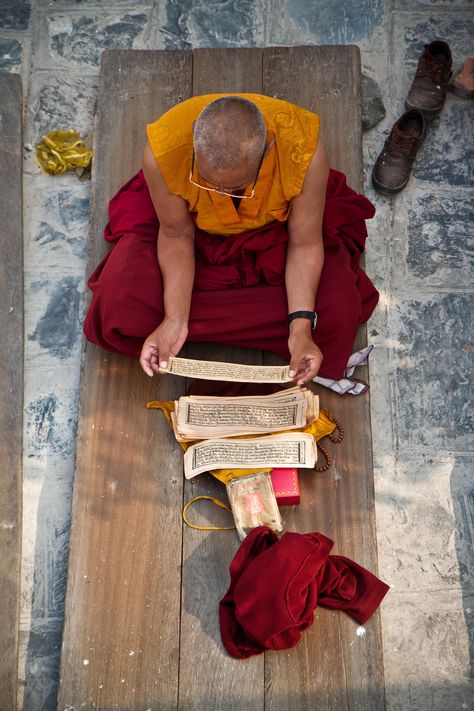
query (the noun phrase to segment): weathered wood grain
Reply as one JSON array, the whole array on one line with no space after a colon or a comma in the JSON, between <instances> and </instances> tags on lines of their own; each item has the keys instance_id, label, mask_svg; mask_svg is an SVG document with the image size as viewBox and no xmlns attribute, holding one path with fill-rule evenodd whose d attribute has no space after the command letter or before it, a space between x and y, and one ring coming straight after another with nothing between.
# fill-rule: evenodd
<instances>
[{"instance_id":1,"label":"weathered wood grain","mask_svg":"<svg viewBox=\"0 0 474 711\"><path fill-rule=\"evenodd\" d=\"M266 655L266 709L283 710L295 704L300 710L355 709L378 711L384 708L384 688L380 621L378 613L365 626L365 635L357 637L355 623L343 614L320 610L313 627L305 634L301 644L286 655L273 653ZM318 387L322 406L329 408L343 423L345 434L343 443L332 447L336 465L323 474L301 471L301 507L294 507L287 515L288 527L299 532L320 531L335 540L335 551L352 558L372 571L377 573L377 559L369 395L341 397ZM313 47L269 48L264 50L263 67L263 92L289 100L318 113L321 118L321 138L328 151L331 166L346 173L350 185L359 192L362 188L361 84L359 49L353 46ZM360 330L359 343L365 342L366 330L364 326ZM367 367L359 371L358 376L368 380Z\"/></svg>"},{"instance_id":2,"label":"weathered wood grain","mask_svg":"<svg viewBox=\"0 0 474 711\"><path fill-rule=\"evenodd\" d=\"M0 592L1 608L0 641L0 696L2 708L16 709L19 617L22 505L23 377L23 262L22 205L22 89L20 75L0 73L0 216L2 227L0 246L0 424Z\"/></svg>"},{"instance_id":3,"label":"weathered wood grain","mask_svg":"<svg viewBox=\"0 0 474 711\"><path fill-rule=\"evenodd\" d=\"M321 139L328 151L332 167L345 172L349 185L361 187L362 171L362 129L360 53L357 47L352 45L331 46L273 47L263 49L263 90L265 94L290 101L319 114L321 122Z\"/></svg>"},{"instance_id":4,"label":"weathered wood grain","mask_svg":"<svg viewBox=\"0 0 474 711\"><path fill-rule=\"evenodd\" d=\"M59 708L136 710L176 708L178 690L181 558L182 456L161 413L144 409L145 402L154 399L173 399L181 394L183 383L170 379L148 379L135 359L110 355L87 343L83 363L66 611L61 667ZM138 168L145 139L145 125L191 93L191 54L182 52L105 52L102 61L94 151L93 196L89 272L104 253L102 234L107 218L107 202L119 186Z\"/></svg>"},{"instance_id":5,"label":"weathered wood grain","mask_svg":"<svg viewBox=\"0 0 474 711\"><path fill-rule=\"evenodd\" d=\"M193 96L208 93L229 93L238 92L261 93L262 89L262 50L255 48L228 48L224 49L196 49L193 53Z\"/></svg>"}]
</instances>

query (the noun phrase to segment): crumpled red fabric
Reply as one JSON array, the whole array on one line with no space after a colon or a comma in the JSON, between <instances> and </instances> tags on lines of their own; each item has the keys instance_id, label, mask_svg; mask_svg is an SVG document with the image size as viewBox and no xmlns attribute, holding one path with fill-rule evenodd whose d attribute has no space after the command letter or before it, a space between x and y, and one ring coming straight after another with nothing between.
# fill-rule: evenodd
<instances>
[{"instance_id":1,"label":"crumpled red fabric","mask_svg":"<svg viewBox=\"0 0 474 711\"><path fill-rule=\"evenodd\" d=\"M259 527L252 530L245 538L230 565L231 585L219 605L220 630L223 644L230 655L237 658L245 658L270 650L286 649L297 645L303 631L312 625L316 606L344 611L360 624L364 624L374 613L389 589L388 585L354 561L339 555L329 555L334 542L320 533L301 534L287 531L280 539L269 527Z\"/></svg>"},{"instance_id":2,"label":"crumpled red fabric","mask_svg":"<svg viewBox=\"0 0 474 711\"><path fill-rule=\"evenodd\" d=\"M208 341L271 351L288 360L287 298L284 280L288 235L285 223L275 222L262 228L231 236L211 235L196 228L195 239L196 267L188 334L188 341ZM164 315L162 279L156 256L156 244L159 224L142 170L123 186L109 204L109 221L103 236L113 247L87 281L93 295L84 326L85 335L89 340L110 351L135 356L139 355L144 340L160 323ZM359 264L367 236L365 220L374 216L375 208L364 196L356 194L348 185L342 172L330 170L323 223L323 235L325 260L315 306L319 323L313 335L323 354L321 377L340 379L347 364L359 325L369 318L378 301L378 292Z\"/></svg>"}]
</instances>

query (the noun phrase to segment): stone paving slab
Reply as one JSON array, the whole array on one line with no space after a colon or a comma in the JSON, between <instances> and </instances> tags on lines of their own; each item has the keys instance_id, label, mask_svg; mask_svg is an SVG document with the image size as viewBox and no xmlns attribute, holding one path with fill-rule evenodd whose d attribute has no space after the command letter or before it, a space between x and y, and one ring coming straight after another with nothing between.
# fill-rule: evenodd
<instances>
[{"instance_id":1,"label":"stone paving slab","mask_svg":"<svg viewBox=\"0 0 474 711\"><path fill-rule=\"evenodd\" d=\"M26 30L29 24L31 9L30 2L27 0L15 0L13 3L12 0L0 0L0 27L3 30Z\"/></svg>"},{"instance_id":2,"label":"stone paving slab","mask_svg":"<svg viewBox=\"0 0 474 711\"><path fill-rule=\"evenodd\" d=\"M50 367L48 372L40 368L27 370L25 406L25 422L27 430L26 446L27 450L28 468L26 479L31 481L43 471L43 476L49 476L52 469L59 463L72 463L71 459L75 453L74 442L71 442L70 429L74 431L77 419L77 395L75 382L65 383L65 367L59 364L55 371Z\"/></svg>"},{"instance_id":3,"label":"stone paving slab","mask_svg":"<svg viewBox=\"0 0 474 711\"><path fill-rule=\"evenodd\" d=\"M33 178L37 188L41 186L41 193L35 200L35 209L28 211L26 225L29 252L35 257L30 260L29 272L51 272L64 275L71 274L83 276L87 249L87 228L90 206L90 187L88 183L75 182L58 177L53 179L40 175ZM30 196L33 188L31 184Z\"/></svg>"},{"instance_id":4,"label":"stone paving slab","mask_svg":"<svg viewBox=\"0 0 474 711\"><path fill-rule=\"evenodd\" d=\"M84 295L84 279L82 274L54 274L50 272L30 274L26 272L27 284L25 295L30 304L25 323L28 348L26 363L31 363L34 368L52 367L55 360L71 359L75 362L80 356L82 348L82 326Z\"/></svg>"},{"instance_id":5,"label":"stone paving slab","mask_svg":"<svg viewBox=\"0 0 474 711\"><path fill-rule=\"evenodd\" d=\"M444 107L440 115L434 118L430 125L423 145L419 152L413 172L414 177L420 181L427 181L440 185L461 186L472 186L474 174L474 143L472 139L474 132L474 113L472 109L472 104L449 94Z\"/></svg>"},{"instance_id":6,"label":"stone paving slab","mask_svg":"<svg viewBox=\"0 0 474 711\"><path fill-rule=\"evenodd\" d=\"M19 676L20 685L19 694L19 707L32 711L56 711L56 689L59 678L59 666L62 631L62 620L50 620L41 624L35 623L28 632L23 631L20 635L20 642L27 644L34 653L26 657L21 666Z\"/></svg>"},{"instance_id":7,"label":"stone paving slab","mask_svg":"<svg viewBox=\"0 0 474 711\"><path fill-rule=\"evenodd\" d=\"M29 711L55 711L63 620L66 561L70 522L70 495L72 484L73 461L65 459L60 466L53 466L49 457L27 467L28 475L26 482L29 494L24 503L24 534L23 545L34 552L34 558L25 557L22 574L25 583L35 577L35 585L25 584L22 588L22 623L20 633L20 647L27 651L20 657L19 674L19 707ZM43 568L48 571L48 575L37 575ZM33 600L28 597L34 589Z\"/></svg>"},{"instance_id":8,"label":"stone paving slab","mask_svg":"<svg viewBox=\"0 0 474 711\"><path fill-rule=\"evenodd\" d=\"M130 0L99 0L36 0L36 5L41 11L48 10L68 10L66 11L87 9L91 8L96 9L103 9L104 7L109 10L117 7L120 13L123 7L130 9L140 9L143 7L149 7L154 4L153 0L136 0L133 2Z\"/></svg>"},{"instance_id":9,"label":"stone paving slab","mask_svg":"<svg viewBox=\"0 0 474 711\"><path fill-rule=\"evenodd\" d=\"M473 347L469 340L474 332L474 294L440 293L393 301L391 316L394 337L392 369L395 394L395 430L397 434L397 444L400 449L428 447L433 450L468 451L472 450L473 414L471 404L471 380L474 358Z\"/></svg>"},{"instance_id":10,"label":"stone paving slab","mask_svg":"<svg viewBox=\"0 0 474 711\"><path fill-rule=\"evenodd\" d=\"M382 622L384 631L384 663L386 678L390 680L386 687L387 711L452 711L472 708L474 687L469 677L469 661L465 611L471 617L474 606L474 594L466 594L464 601L458 591L440 591L408 593L392 591L391 595L397 599L382 610Z\"/></svg>"},{"instance_id":11,"label":"stone paving slab","mask_svg":"<svg viewBox=\"0 0 474 711\"><path fill-rule=\"evenodd\" d=\"M85 8L73 11L69 10L61 12L41 13L37 30L40 36L45 39L37 44L37 62L40 67L60 67L67 68L69 72L75 68L83 73L88 72L96 75L101 53L105 49L145 49L148 45L147 26L151 15L152 5L144 6L137 10L131 9L119 8L119 12L101 11L96 8Z\"/></svg>"},{"instance_id":12,"label":"stone paving slab","mask_svg":"<svg viewBox=\"0 0 474 711\"><path fill-rule=\"evenodd\" d=\"M472 6L472 0L419 0L414 8L413 0L392 0L394 10L399 10L412 12L415 8L417 12L423 10L428 13L443 11L449 11L452 9L462 9L468 12Z\"/></svg>"},{"instance_id":13,"label":"stone paving slab","mask_svg":"<svg viewBox=\"0 0 474 711\"><path fill-rule=\"evenodd\" d=\"M162 2L158 4L158 10L151 37L152 47L158 49L190 49L202 47L244 47L263 46L267 12L266 3L249 0L228 0L224 3L211 3L204 0L180 0L180 2Z\"/></svg>"},{"instance_id":14,"label":"stone paving slab","mask_svg":"<svg viewBox=\"0 0 474 711\"><path fill-rule=\"evenodd\" d=\"M384 16L388 9L386 3L381 0L361 0L356 3L335 3L330 0L325 0L315 3L310 3L305 0L272 0L269 40L271 44L302 44L309 38L312 44L341 44L358 43L378 32L383 25Z\"/></svg>"},{"instance_id":15,"label":"stone paving slab","mask_svg":"<svg viewBox=\"0 0 474 711\"><path fill-rule=\"evenodd\" d=\"M0 37L0 71L17 72L19 73L21 67L22 57L22 47L21 43L18 39L5 37Z\"/></svg>"},{"instance_id":16,"label":"stone paving slab","mask_svg":"<svg viewBox=\"0 0 474 711\"><path fill-rule=\"evenodd\" d=\"M474 245L472 237L472 226L474 222L474 207L471 190L451 186L444 188L445 182L438 189L427 191L419 181L414 181L410 193L405 196L403 202L396 202L394 208L394 217L397 227L397 234L394 240L393 265L399 275L398 288L400 292L415 291L420 288L432 290L464 290L468 291L473 289L472 269L474 264Z\"/></svg>"},{"instance_id":17,"label":"stone paving slab","mask_svg":"<svg viewBox=\"0 0 474 711\"><path fill-rule=\"evenodd\" d=\"M383 521L378 537L379 557L383 561L380 575L389 580L394 592L428 592L432 590L458 590L460 584L474 591L474 559L472 555L472 548L474 541L474 503L472 495L472 472L474 468L474 455L436 454L413 454L400 463L388 456L377 476L378 512Z\"/></svg>"},{"instance_id":18,"label":"stone paving slab","mask_svg":"<svg viewBox=\"0 0 474 711\"><path fill-rule=\"evenodd\" d=\"M60 129L76 128L82 136L92 130L96 99L98 77L73 76L68 72L63 73L45 72L33 72L29 97L28 115L30 119L27 123L25 135L26 141L35 144L46 133ZM32 161L36 175L41 176L43 185L52 179L43 175L37 165ZM72 174L65 176L64 184L75 185L77 180ZM36 179L26 186L36 190Z\"/></svg>"}]
</instances>

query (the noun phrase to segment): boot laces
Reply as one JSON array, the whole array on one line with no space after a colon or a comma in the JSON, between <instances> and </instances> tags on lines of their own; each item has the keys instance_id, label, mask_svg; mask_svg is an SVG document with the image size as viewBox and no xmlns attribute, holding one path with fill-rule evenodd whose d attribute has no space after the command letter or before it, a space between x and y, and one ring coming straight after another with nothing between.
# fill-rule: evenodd
<instances>
[{"instance_id":1,"label":"boot laces","mask_svg":"<svg viewBox=\"0 0 474 711\"><path fill-rule=\"evenodd\" d=\"M446 67L446 62L441 59L438 59L427 53L421 56L418 68L416 75L418 78L423 77L428 77L435 80L439 85L442 81L443 77L443 73Z\"/></svg>"},{"instance_id":2,"label":"boot laces","mask_svg":"<svg viewBox=\"0 0 474 711\"><path fill-rule=\"evenodd\" d=\"M394 131L389 137L387 149L390 150L394 150L409 156L418 139L419 140L417 136L410 136L402 133L398 131Z\"/></svg>"}]
</instances>

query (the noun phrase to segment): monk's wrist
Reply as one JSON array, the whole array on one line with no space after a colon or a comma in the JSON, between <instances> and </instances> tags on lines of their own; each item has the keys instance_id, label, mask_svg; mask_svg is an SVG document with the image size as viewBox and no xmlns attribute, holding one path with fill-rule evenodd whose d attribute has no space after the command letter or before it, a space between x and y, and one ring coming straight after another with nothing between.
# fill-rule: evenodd
<instances>
[{"instance_id":1,"label":"monk's wrist","mask_svg":"<svg viewBox=\"0 0 474 711\"><path fill-rule=\"evenodd\" d=\"M311 336L312 328L312 323L309 319L305 318L295 318L289 325L289 332L290 336L303 333Z\"/></svg>"},{"instance_id":2,"label":"monk's wrist","mask_svg":"<svg viewBox=\"0 0 474 711\"><path fill-rule=\"evenodd\" d=\"M188 314L180 313L175 314L165 314L163 321L166 321L168 323L179 326L188 326L189 316Z\"/></svg>"}]
</instances>

